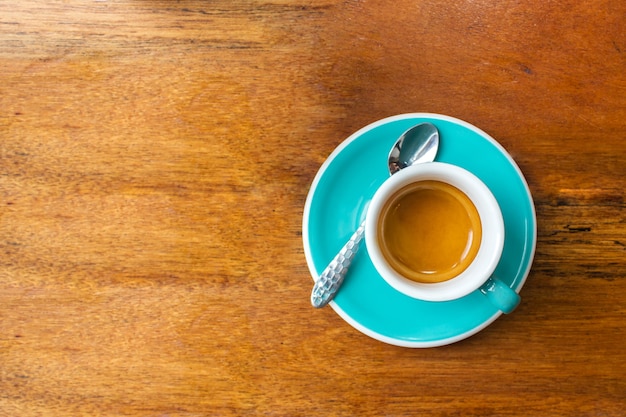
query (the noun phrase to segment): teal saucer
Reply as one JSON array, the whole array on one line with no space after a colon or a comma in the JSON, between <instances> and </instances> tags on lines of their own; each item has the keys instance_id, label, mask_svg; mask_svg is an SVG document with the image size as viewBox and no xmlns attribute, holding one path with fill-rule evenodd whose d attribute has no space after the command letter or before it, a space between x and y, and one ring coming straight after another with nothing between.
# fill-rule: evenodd
<instances>
[{"instance_id":1,"label":"teal saucer","mask_svg":"<svg viewBox=\"0 0 626 417\"><path fill-rule=\"evenodd\" d=\"M420 122L431 122L440 130L440 146L436 160L461 166L478 176L491 190L497 199L503 214L506 234L503 254L494 274L519 293L528 275L534 255L536 242L536 216L530 190L518 166L501 145L483 131L461 120L436 114L416 113L390 117L369 125L350 136L334 150L318 171L307 197L303 218L303 239L305 254L309 269L315 280L364 219L368 204L376 190L389 176L387 169L387 154L397 139L406 129ZM479 290L458 300L443 302L430 302L413 299L396 291L378 275L364 246L357 254L341 289L330 305L345 321L368 336L390 344L408 347L431 347L449 344L466 338L482 330L501 315Z\"/></svg>"}]
</instances>

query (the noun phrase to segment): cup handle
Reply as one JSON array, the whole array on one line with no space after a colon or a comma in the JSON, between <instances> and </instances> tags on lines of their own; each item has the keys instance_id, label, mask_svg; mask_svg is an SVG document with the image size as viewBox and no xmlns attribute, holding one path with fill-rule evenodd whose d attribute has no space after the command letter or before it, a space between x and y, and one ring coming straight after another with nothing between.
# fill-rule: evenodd
<instances>
[{"instance_id":1,"label":"cup handle","mask_svg":"<svg viewBox=\"0 0 626 417\"><path fill-rule=\"evenodd\" d=\"M485 295L492 304L504 313L507 314L511 313L519 304L521 300L520 296L506 284L494 277L490 277L479 289L481 293Z\"/></svg>"}]
</instances>

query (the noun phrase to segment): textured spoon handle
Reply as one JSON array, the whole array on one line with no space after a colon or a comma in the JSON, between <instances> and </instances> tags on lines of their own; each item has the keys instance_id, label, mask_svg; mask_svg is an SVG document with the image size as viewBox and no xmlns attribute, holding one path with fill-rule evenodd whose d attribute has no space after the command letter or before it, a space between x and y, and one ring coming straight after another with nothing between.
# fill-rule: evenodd
<instances>
[{"instance_id":1,"label":"textured spoon handle","mask_svg":"<svg viewBox=\"0 0 626 417\"><path fill-rule=\"evenodd\" d=\"M340 287L348 270L350 265L360 246L360 243L363 237L365 226L365 222L363 222L339 252L322 273L316 282L312 291L311 298L311 303L315 308L319 308L323 307L331 301Z\"/></svg>"}]
</instances>

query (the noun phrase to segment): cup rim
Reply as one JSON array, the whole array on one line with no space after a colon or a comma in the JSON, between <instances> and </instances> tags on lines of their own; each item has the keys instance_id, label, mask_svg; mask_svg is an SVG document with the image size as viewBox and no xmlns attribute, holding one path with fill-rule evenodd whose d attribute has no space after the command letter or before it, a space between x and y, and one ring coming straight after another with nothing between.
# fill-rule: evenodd
<instances>
[{"instance_id":1,"label":"cup rim","mask_svg":"<svg viewBox=\"0 0 626 417\"><path fill-rule=\"evenodd\" d=\"M504 244L504 226L503 217L497 201L487 186L474 174L456 165L439 162L431 162L416 165L406 168L388 178L375 193L371 201L366 215L365 242L370 258L381 277L395 289L411 297L427 301L447 301L460 298L478 289L493 273L500 259ZM438 180L455 186L467 195L474 204L480 217L482 228L482 239L477 255L469 266L456 277L439 283L420 283L404 277L388 264L378 245L378 219L387 199L398 190L415 181Z\"/></svg>"}]
</instances>

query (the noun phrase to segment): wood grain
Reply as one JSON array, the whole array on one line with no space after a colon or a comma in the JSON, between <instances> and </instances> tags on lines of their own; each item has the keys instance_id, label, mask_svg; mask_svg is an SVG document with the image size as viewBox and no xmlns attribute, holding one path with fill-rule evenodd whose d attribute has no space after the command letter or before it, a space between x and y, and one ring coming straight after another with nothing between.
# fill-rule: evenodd
<instances>
[{"instance_id":1,"label":"wood grain","mask_svg":"<svg viewBox=\"0 0 626 417\"><path fill-rule=\"evenodd\" d=\"M0 2L0 416L296 416L300 415L357 416L461 415L622 416L626 406L626 354L623 347L626 312L626 75L626 5L616 0L531 2L527 1L382 1L378 0L54 1L25 0ZM350 133L375 120L394 114L417 111L443 113L469 121L491 134L512 154L525 174L536 201L539 237L536 256L518 311L463 342L435 349L407 349L386 345L359 334L329 309L314 311L307 301L312 283L302 250L301 215L310 183L323 160Z\"/></svg>"}]
</instances>

